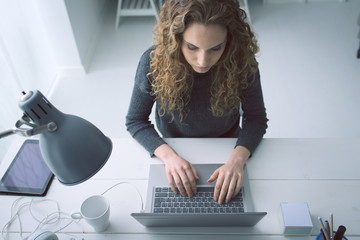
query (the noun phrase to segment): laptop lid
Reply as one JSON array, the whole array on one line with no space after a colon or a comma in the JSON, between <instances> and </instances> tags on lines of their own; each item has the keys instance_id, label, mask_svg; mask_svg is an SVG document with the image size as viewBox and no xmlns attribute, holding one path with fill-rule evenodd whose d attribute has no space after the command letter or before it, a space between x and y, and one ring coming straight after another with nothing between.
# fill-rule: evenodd
<instances>
[{"instance_id":1,"label":"laptop lid","mask_svg":"<svg viewBox=\"0 0 360 240\"><path fill-rule=\"evenodd\" d=\"M244 169L243 184L243 194L245 210L245 213L227 214L218 214L220 213L212 214L186 214L152 213L151 211L153 202L153 192L155 187L160 186L168 186L167 178L166 176L164 164L154 164L150 166L149 180L146 199L145 212L141 213L132 213L131 215L139 222L145 226L150 227L165 227L206 226L253 226L263 218L268 213L264 212L254 212L253 209L252 200L250 192L247 172L246 167ZM200 185L210 185L214 187L215 183L210 184L206 181L216 169L223 164L193 164L198 173L200 179L197 184Z\"/></svg>"}]
</instances>

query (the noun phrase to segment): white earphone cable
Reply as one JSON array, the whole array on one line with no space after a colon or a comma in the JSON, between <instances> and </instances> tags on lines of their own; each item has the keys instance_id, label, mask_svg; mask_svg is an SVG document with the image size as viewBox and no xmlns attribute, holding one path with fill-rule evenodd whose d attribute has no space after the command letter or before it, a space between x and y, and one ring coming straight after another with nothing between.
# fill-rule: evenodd
<instances>
[{"instance_id":1,"label":"white earphone cable","mask_svg":"<svg viewBox=\"0 0 360 240\"><path fill-rule=\"evenodd\" d=\"M57 201L51 199L45 198L38 199L38 198L23 197L19 197L12 203L11 210L10 220L5 224L1 232L1 239L6 240L8 230L15 220L17 219L19 223L19 233L22 240L23 238L23 229L22 225L21 214L27 208L31 216L38 224L34 231L31 234L38 230L47 225L54 225L59 224L61 220L70 220L69 222L59 229L55 231L55 233L60 231L64 229L70 225L74 222L80 221L80 219L76 221L72 219L70 215L60 210L60 207ZM55 203L55 211L47 215L42 219L39 219L34 213L34 208L38 205L45 202ZM141 212L145 211L144 210L144 203L143 198L140 192L136 186L131 183L127 182L120 182L115 184L102 193L101 195L105 194L112 189L119 185L124 184L128 184L134 188L138 194L140 198L141 202ZM26 202L20 203L24 200L28 200Z\"/></svg>"},{"instance_id":2,"label":"white earphone cable","mask_svg":"<svg viewBox=\"0 0 360 240\"><path fill-rule=\"evenodd\" d=\"M128 184L134 188L138 194L140 198L141 202L141 212L145 211L144 210L144 203L143 198L140 192L136 186L131 183L127 182L121 182L117 183L112 186L105 191L100 195L103 195L107 193L107 192L119 185L124 184Z\"/></svg>"}]
</instances>

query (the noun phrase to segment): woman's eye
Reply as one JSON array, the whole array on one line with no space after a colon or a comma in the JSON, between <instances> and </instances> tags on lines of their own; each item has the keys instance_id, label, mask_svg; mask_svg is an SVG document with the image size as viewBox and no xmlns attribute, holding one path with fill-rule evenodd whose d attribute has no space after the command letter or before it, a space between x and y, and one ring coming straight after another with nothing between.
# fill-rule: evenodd
<instances>
[{"instance_id":1,"label":"woman's eye","mask_svg":"<svg viewBox=\"0 0 360 240\"><path fill-rule=\"evenodd\" d=\"M188 49L191 50L195 50L198 48L196 46L189 44L187 44Z\"/></svg>"},{"instance_id":2,"label":"woman's eye","mask_svg":"<svg viewBox=\"0 0 360 240\"><path fill-rule=\"evenodd\" d=\"M211 49L214 51L218 51L221 50L221 45L217 46Z\"/></svg>"}]
</instances>

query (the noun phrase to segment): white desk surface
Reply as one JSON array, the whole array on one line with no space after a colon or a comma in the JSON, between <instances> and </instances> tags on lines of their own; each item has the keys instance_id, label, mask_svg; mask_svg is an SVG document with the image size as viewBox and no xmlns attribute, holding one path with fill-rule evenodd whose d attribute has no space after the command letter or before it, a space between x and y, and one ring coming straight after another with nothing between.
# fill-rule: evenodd
<instances>
[{"instance_id":1,"label":"white desk surface","mask_svg":"<svg viewBox=\"0 0 360 240\"><path fill-rule=\"evenodd\" d=\"M83 220L78 223L73 223L57 234L60 239L71 239L68 234L86 239L188 239L251 239L262 240L269 239L273 240L290 239L303 240L314 239L320 228L317 217L328 219L331 211L334 215L334 227L342 224L347 227L346 236L350 239L360 240L360 138L330 139L264 139L252 157L247 163L251 189L255 210L269 212L255 227L169 228L148 228L144 227L131 217L130 213L140 211L141 207L140 199L133 187L126 184L119 185L106 193L111 205L111 224L108 230L102 234L97 234ZM55 200L59 203L61 211L68 213L78 209L82 201L89 196L102 193L107 189L117 183L123 181L130 182L138 188L145 199L146 192L149 164L160 164L160 160L153 158L134 140L130 138L113 139L113 152L106 165L93 178L82 184L70 187L61 185L55 178L46 197ZM225 162L233 149L236 139L210 139L206 138L196 139L167 139L168 144L174 147L177 152L192 163L221 163ZM284 236L280 225L280 202L308 202L314 226L313 233L309 236L298 237ZM6 224L10 217L10 209L17 196L0 196L0 229ZM2 176L21 145L24 139L15 139L0 167L0 176ZM25 237L39 224L33 219L28 211L23 211L21 215L23 232ZM9 229L9 239L19 239L19 224L16 220ZM51 213L55 210L50 206L39 209L39 217ZM46 228L53 231L60 228L64 223Z\"/></svg>"}]
</instances>

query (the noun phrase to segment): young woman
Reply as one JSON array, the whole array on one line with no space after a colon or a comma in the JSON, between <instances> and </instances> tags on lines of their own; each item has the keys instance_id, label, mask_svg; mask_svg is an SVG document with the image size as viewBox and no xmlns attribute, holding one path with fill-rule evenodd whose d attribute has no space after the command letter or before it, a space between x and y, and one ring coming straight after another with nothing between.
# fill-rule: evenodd
<instances>
[{"instance_id":1,"label":"young woman","mask_svg":"<svg viewBox=\"0 0 360 240\"><path fill-rule=\"evenodd\" d=\"M244 164L262 139L267 127L267 121L259 75L258 64L255 58L258 48L255 37L246 21L246 13L240 9L237 0L170 0L163 5L159 20L154 29L154 45L143 54L138 65L131 101L126 119L126 126L131 135L153 155L164 161L169 184L174 192L178 191L183 195L191 196L196 193L197 172L191 163L177 154L162 138L183 137L235 137L237 141L233 152L228 155L226 163L209 176L208 182L215 182L214 199L220 203L228 202L240 191ZM156 105L156 125L161 137L149 120L154 102Z\"/></svg>"}]
</instances>

